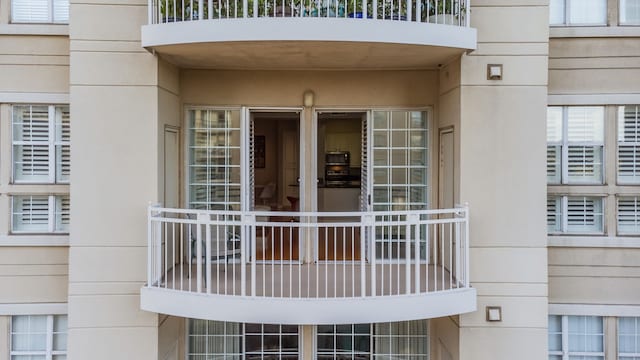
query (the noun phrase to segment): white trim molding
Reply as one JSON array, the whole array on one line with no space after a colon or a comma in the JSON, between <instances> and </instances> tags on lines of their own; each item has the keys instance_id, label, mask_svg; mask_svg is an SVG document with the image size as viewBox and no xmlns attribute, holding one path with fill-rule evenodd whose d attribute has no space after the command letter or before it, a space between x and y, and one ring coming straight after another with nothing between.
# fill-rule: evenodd
<instances>
[{"instance_id":1,"label":"white trim molding","mask_svg":"<svg viewBox=\"0 0 640 360\"><path fill-rule=\"evenodd\" d=\"M548 238L548 247L575 247L608 248L640 248L640 238L636 236L622 237L589 236L560 236L550 235Z\"/></svg>"},{"instance_id":2,"label":"white trim molding","mask_svg":"<svg viewBox=\"0 0 640 360\"><path fill-rule=\"evenodd\" d=\"M69 36L69 24L0 24L0 35L27 35L50 36Z\"/></svg>"},{"instance_id":3,"label":"white trim molding","mask_svg":"<svg viewBox=\"0 0 640 360\"><path fill-rule=\"evenodd\" d=\"M549 31L549 38L575 38L586 37L590 38L597 37L640 37L640 28L636 26L610 26L603 25L599 26L552 26Z\"/></svg>"},{"instance_id":4,"label":"white trim molding","mask_svg":"<svg viewBox=\"0 0 640 360\"><path fill-rule=\"evenodd\" d=\"M0 315L51 315L68 314L68 303L20 303L18 304L0 304Z\"/></svg>"},{"instance_id":5,"label":"white trim molding","mask_svg":"<svg viewBox=\"0 0 640 360\"><path fill-rule=\"evenodd\" d=\"M623 93L619 94L613 93L608 94L548 94L548 106L571 105L619 105L636 104L640 103L640 93Z\"/></svg>"},{"instance_id":6,"label":"white trim molding","mask_svg":"<svg viewBox=\"0 0 640 360\"><path fill-rule=\"evenodd\" d=\"M0 92L0 103L25 104L68 104L70 101L69 93L39 93L17 92Z\"/></svg>"},{"instance_id":7,"label":"white trim molding","mask_svg":"<svg viewBox=\"0 0 640 360\"><path fill-rule=\"evenodd\" d=\"M35 235L20 234L22 235L0 235L0 247L7 246L15 247L26 246L39 246L39 247L69 246L69 235L57 235L53 234L49 235L45 234Z\"/></svg>"},{"instance_id":8,"label":"white trim molding","mask_svg":"<svg viewBox=\"0 0 640 360\"><path fill-rule=\"evenodd\" d=\"M550 315L564 315L587 316L606 316L629 317L636 317L640 316L640 305L629 305L591 304L549 304L548 311Z\"/></svg>"}]
</instances>

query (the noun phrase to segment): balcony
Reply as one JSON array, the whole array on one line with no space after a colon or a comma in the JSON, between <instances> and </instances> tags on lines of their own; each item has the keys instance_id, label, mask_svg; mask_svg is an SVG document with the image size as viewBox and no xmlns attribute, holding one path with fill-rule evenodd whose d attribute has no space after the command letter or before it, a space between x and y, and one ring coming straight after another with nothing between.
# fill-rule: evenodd
<instances>
[{"instance_id":1,"label":"balcony","mask_svg":"<svg viewBox=\"0 0 640 360\"><path fill-rule=\"evenodd\" d=\"M470 11L470 0L216 0L149 0L149 25L142 27L142 45L180 67L239 69L294 70L301 69L412 69L433 67L476 47L476 30L469 27Z\"/></svg>"},{"instance_id":2,"label":"balcony","mask_svg":"<svg viewBox=\"0 0 640 360\"><path fill-rule=\"evenodd\" d=\"M413 211L328 213L211 211L149 207L148 283L141 289L141 308L148 311L186 317L216 320L292 324L323 324L397 321L438 317L470 312L476 310L476 292L469 284L469 213L467 208Z\"/></svg>"}]
</instances>

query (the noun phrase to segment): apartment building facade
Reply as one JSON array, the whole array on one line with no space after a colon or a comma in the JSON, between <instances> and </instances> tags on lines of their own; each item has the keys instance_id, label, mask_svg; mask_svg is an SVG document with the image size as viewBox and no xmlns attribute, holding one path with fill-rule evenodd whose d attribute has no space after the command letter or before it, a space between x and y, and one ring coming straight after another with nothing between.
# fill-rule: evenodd
<instances>
[{"instance_id":1,"label":"apartment building facade","mask_svg":"<svg viewBox=\"0 0 640 360\"><path fill-rule=\"evenodd\" d=\"M0 282L0 360L68 359L637 359L640 351L640 0L305 1L197 1L89 0L84 2L0 0Z\"/></svg>"}]
</instances>

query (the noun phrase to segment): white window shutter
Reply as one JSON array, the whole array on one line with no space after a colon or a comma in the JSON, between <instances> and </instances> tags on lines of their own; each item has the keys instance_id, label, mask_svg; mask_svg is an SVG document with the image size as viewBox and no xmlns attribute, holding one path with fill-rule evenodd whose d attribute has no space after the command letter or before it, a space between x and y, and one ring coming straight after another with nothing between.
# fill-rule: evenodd
<instances>
[{"instance_id":1,"label":"white window shutter","mask_svg":"<svg viewBox=\"0 0 640 360\"><path fill-rule=\"evenodd\" d=\"M567 202L567 209L566 213L567 219L567 232L578 233L601 233L603 230L603 209L602 198L590 197L568 197Z\"/></svg>"},{"instance_id":2,"label":"white window shutter","mask_svg":"<svg viewBox=\"0 0 640 360\"><path fill-rule=\"evenodd\" d=\"M67 196L56 196L55 199L56 206L55 213L55 227L54 231L59 232L69 232L70 214L70 198L67 194Z\"/></svg>"},{"instance_id":3,"label":"white window shutter","mask_svg":"<svg viewBox=\"0 0 640 360\"><path fill-rule=\"evenodd\" d=\"M15 106L13 109L13 146L14 180L17 182L49 182L49 111L47 106Z\"/></svg>"},{"instance_id":4,"label":"white window shutter","mask_svg":"<svg viewBox=\"0 0 640 360\"><path fill-rule=\"evenodd\" d=\"M12 22L19 23L36 23L51 22L50 11L50 0L11 0L11 14Z\"/></svg>"},{"instance_id":5,"label":"white window shutter","mask_svg":"<svg viewBox=\"0 0 640 360\"><path fill-rule=\"evenodd\" d=\"M618 214L618 232L621 234L640 234L640 197L624 197L618 199L617 216Z\"/></svg>"},{"instance_id":6,"label":"white window shutter","mask_svg":"<svg viewBox=\"0 0 640 360\"><path fill-rule=\"evenodd\" d=\"M547 221L548 233L554 233L561 232L562 228L562 197L547 197Z\"/></svg>"},{"instance_id":7,"label":"white window shutter","mask_svg":"<svg viewBox=\"0 0 640 360\"><path fill-rule=\"evenodd\" d=\"M13 212L12 230L16 232L47 232L49 229L49 197L45 195L31 196L13 196L12 212Z\"/></svg>"},{"instance_id":8,"label":"white window shutter","mask_svg":"<svg viewBox=\"0 0 640 360\"><path fill-rule=\"evenodd\" d=\"M56 110L55 130L56 164L56 182L68 182L70 174L70 117L69 106L64 107L57 107Z\"/></svg>"},{"instance_id":9,"label":"white window shutter","mask_svg":"<svg viewBox=\"0 0 640 360\"><path fill-rule=\"evenodd\" d=\"M640 106L620 106L618 112L618 180L622 183L628 183L635 184L640 183Z\"/></svg>"},{"instance_id":10,"label":"white window shutter","mask_svg":"<svg viewBox=\"0 0 640 360\"><path fill-rule=\"evenodd\" d=\"M69 0L53 0L53 23L69 23Z\"/></svg>"}]
</instances>

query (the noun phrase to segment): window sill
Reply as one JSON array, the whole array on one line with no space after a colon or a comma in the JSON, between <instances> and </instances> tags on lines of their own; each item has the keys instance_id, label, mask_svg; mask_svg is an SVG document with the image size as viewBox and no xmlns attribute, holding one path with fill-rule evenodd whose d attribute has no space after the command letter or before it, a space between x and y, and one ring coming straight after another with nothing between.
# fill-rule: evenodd
<instances>
[{"instance_id":1,"label":"window sill","mask_svg":"<svg viewBox=\"0 0 640 360\"><path fill-rule=\"evenodd\" d=\"M69 246L69 234L39 234L37 235L0 235L0 247L7 246L44 246L48 247L59 246Z\"/></svg>"},{"instance_id":2,"label":"window sill","mask_svg":"<svg viewBox=\"0 0 640 360\"><path fill-rule=\"evenodd\" d=\"M66 24L0 24L0 35L34 35L65 36L69 36L69 26Z\"/></svg>"},{"instance_id":3,"label":"window sill","mask_svg":"<svg viewBox=\"0 0 640 360\"><path fill-rule=\"evenodd\" d=\"M549 33L549 38L570 38L574 37L578 38L585 37L636 37L640 36L640 27L635 26L588 26L584 27L551 27Z\"/></svg>"},{"instance_id":4,"label":"window sill","mask_svg":"<svg viewBox=\"0 0 640 360\"><path fill-rule=\"evenodd\" d=\"M623 237L619 236L610 237L600 236L586 236L582 235L572 236L556 236L550 235L548 238L548 247L581 247L604 248L640 248L640 237L634 236Z\"/></svg>"}]
</instances>

